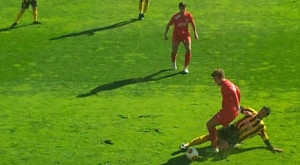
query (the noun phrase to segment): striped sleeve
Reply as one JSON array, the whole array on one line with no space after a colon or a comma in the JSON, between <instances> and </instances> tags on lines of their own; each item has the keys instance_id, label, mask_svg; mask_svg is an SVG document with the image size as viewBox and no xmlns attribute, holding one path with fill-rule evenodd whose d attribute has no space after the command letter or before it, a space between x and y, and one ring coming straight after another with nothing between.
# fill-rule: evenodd
<instances>
[{"instance_id":1,"label":"striped sleeve","mask_svg":"<svg viewBox=\"0 0 300 165\"><path fill-rule=\"evenodd\" d=\"M263 141L265 141L269 139L266 132L266 126L264 126L264 127L261 131L259 135L260 135Z\"/></svg>"},{"instance_id":2,"label":"striped sleeve","mask_svg":"<svg viewBox=\"0 0 300 165\"><path fill-rule=\"evenodd\" d=\"M266 146L270 148L274 148L273 147L268 138L266 131L266 127L264 127L262 131L261 130L260 135Z\"/></svg>"}]
</instances>

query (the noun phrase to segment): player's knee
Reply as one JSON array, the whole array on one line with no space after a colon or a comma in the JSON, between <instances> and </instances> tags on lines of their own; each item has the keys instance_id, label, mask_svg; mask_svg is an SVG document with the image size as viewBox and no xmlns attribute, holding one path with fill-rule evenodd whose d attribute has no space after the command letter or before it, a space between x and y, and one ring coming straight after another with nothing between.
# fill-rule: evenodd
<instances>
[{"instance_id":1,"label":"player's knee","mask_svg":"<svg viewBox=\"0 0 300 165\"><path fill-rule=\"evenodd\" d=\"M213 121L213 119L209 120L206 124L207 128L212 128L216 126Z\"/></svg>"},{"instance_id":2,"label":"player's knee","mask_svg":"<svg viewBox=\"0 0 300 165\"><path fill-rule=\"evenodd\" d=\"M177 53L177 51L172 51L171 54L173 56L175 56Z\"/></svg>"},{"instance_id":3,"label":"player's knee","mask_svg":"<svg viewBox=\"0 0 300 165\"><path fill-rule=\"evenodd\" d=\"M186 52L186 54L190 54L191 53L191 49L187 49Z\"/></svg>"},{"instance_id":4,"label":"player's knee","mask_svg":"<svg viewBox=\"0 0 300 165\"><path fill-rule=\"evenodd\" d=\"M186 48L185 46L186 53L190 53L191 51L191 47L187 46Z\"/></svg>"}]
</instances>

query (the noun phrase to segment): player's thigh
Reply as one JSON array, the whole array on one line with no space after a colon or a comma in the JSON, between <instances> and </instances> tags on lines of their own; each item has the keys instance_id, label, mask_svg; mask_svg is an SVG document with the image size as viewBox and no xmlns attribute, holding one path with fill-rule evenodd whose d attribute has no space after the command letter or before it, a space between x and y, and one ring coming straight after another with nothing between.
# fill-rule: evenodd
<instances>
[{"instance_id":1,"label":"player's thigh","mask_svg":"<svg viewBox=\"0 0 300 165\"><path fill-rule=\"evenodd\" d=\"M19 12L24 13L26 10L26 8L21 8L21 11Z\"/></svg>"},{"instance_id":2,"label":"player's thigh","mask_svg":"<svg viewBox=\"0 0 300 165\"><path fill-rule=\"evenodd\" d=\"M27 10L30 4L30 2L22 2L21 7L22 10L23 8L25 12L26 8Z\"/></svg>"},{"instance_id":3,"label":"player's thigh","mask_svg":"<svg viewBox=\"0 0 300 165\"><path fill-rule=\"evenodd\" d=\"M224 127L229 125L231 121L233 121L236 117L235 112L231 112L235 110L232 110L223 109L221 110L216 114L215 115L214 117L216 121L217 120L223 127L224 125Z\"/></svg>"},{"instance_id":4,"label":"player's thigh","mask_svg":"<svg viewBox=\"0 0 300 165\"><path fill-rule=\"evenodd\" d=\"M191 51L191 41L190 37L188 37L183 41L186 51Z\"/></svg>"},{"instance_id":5,"label":"player's thigh","mask_svg":"<svg viewBox=\"0 0 300 165\"><path fill-rule=\"evenodd\" d=\"M36 1L32 1L31 3L30 1L30 5L33 7L31 8L35 8L36 10L37 6L37 2Z\"/></svg>"},{"instance_id":6,"label":"player's thigh","mask_svg":"<svg viewBox=\"0 0 300 165\"><path fill-rule=\"evenodd\" d=\"M220 124L218 120L217 120L213 117L206 123L207 127L214 127Z\"/></svg>"}]
</instances>

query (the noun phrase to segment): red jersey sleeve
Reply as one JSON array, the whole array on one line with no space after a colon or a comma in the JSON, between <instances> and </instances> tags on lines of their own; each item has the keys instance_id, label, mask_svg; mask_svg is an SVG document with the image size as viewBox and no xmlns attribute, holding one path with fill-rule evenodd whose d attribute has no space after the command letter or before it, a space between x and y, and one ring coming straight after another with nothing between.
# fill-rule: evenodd
<instances>
[{"instance_id":1,"label":"red jersey sleeve","mask_svg":"<svg viewBox=\"0 0 300 165\"><path fill-rule=\"evenodd\" d=\"M172 17L169 22L170 25L173 25L175 22L175 15L173 16Z\"/></svg>"},{"instance_id":2,"label":"red jersey sleeve","mask_svg":"<svg viewBox=\"0 0 300 165\"><path fill-rule=\"evenodd\" d=\"M189 23L193 23L194 21L192 14L189 15L190 19L189 17Z\"/></svg>"}]
</instances>

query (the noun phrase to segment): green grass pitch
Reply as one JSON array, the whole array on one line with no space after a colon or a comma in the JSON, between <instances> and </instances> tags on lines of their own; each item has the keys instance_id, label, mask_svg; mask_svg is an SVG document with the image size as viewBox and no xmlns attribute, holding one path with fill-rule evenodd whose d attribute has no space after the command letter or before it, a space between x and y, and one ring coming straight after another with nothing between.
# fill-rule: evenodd
<instances>
[{"instance_id":1,"label":"green grass pitch","mask_svg":"<svg viewBox=\"0 0 300 165\"><path fill-rule=\"evenodd\" d=\"M170 70L170 61L171 41L165 42L163 38L165 27L172 15L178 11L178 0L152 0L144 21L135 21L138 15L138 0L92 0L52 1L40 0L38 9L40 25L30 25L32 21L31 8L27 10L16 29L7 29L14 21L20 9L21 0L2 1L0 7L0 164L97 164L104 165L137 164L166 165L207 164L300 164L299 144L300 74L300 41L300 0L187 0L187 10L193 14L199 32L199 41L192 39L192 59L189 67L190 73L186 75L179 74L184 64L184 47L180 46L178 59L179 71ZM213 83L210 74L216 68L224 69L227 77L240 87L242 95L241 105L258 109L265 105L270 106L273 112L265 121L271 143L276 147L283 148L284 153L272 153L264 148L264 144L259 136L248 140L238 149L224 154L208 155L201 152L199 161L189 162L183 153L175 154L179 145L207 132L205 124L220 108L221 104L220 88ZM206 143L196 147L201 151L210 144Z\"/></svg>"}]
</instances>

